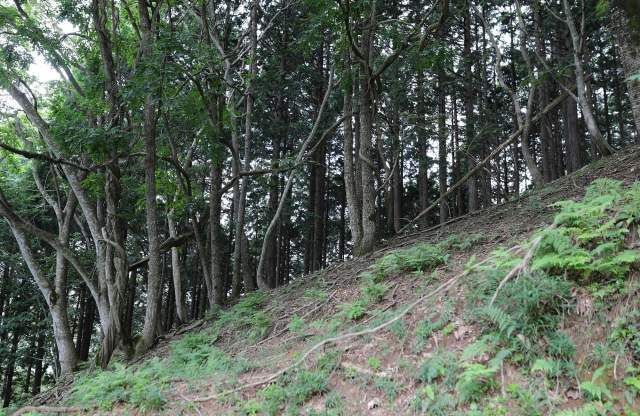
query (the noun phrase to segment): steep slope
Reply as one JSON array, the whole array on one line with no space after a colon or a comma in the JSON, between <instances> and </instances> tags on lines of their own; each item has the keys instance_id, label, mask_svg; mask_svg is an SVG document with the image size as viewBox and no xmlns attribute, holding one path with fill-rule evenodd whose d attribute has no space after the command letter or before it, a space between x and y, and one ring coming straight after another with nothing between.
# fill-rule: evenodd
<instances>
[{"instance_id":1,"label":"steep slope","mask_svg":"<svg viewBox=\"0 0 640 416\"><path fill-rule=\"evenodd\" d=\"M271 292L249 295L232 307L166 337L150 355L129 366L115 364L113 371L90 371L43 395L37 404L77 407L93 414L297 414L338 415L453 414L504 415L567 414L631 414L639 408L640 376L634 366L640 357L640 314L637 310L638 221L640 217L640 187L632 185L640 178L640 147L632 147L508 203L450 221L446 225L397 237L370 255L339 264ZM553 204L570 200L576 203Z\"/></svg>"}]
</instances>

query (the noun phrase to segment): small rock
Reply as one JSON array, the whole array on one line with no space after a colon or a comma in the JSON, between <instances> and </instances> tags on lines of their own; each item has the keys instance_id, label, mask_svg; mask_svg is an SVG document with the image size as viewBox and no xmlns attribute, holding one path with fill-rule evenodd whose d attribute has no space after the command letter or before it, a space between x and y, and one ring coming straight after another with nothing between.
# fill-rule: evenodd
<instances>
[{"instance_id":1,"label":"small rock","mask_svg":"<svg viewBox=\"0 0 640 416\"><path fill-rule=\"evenodd\" d=\"M576 400L580 399L580 393L578 390L571 388L570 388L565 391L565 395L567 398L568 399L572 400Z\"/></svg>"},{"instance_id":2,"label":"small rock","mask_svg":"<svg viewBox=\"0 0 640 416\"><path fill-rule=\"evenodd\" d=\"M379 398L375 398L370 401L369 401L367 406L369 410L373 409L378 408L381 406L381 399Z\"/></svg>"}]
</instances>

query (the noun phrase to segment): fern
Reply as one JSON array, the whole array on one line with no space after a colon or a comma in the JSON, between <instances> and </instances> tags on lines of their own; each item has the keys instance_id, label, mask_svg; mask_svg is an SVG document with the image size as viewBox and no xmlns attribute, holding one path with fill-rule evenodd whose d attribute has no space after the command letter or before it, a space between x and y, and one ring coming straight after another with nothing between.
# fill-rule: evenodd
<instances>
[{"instance_id":1,"label":"fern","mask_svg":"<svg viewBox=\"0 0 640 416\"><path fill-rule=\"evenodd\" d=\"M595 404L591 403L588 403L580 407L572 409L568 409L555 413L555 416L598 416L603 414Z\"/></svg>"},{"instance_id":2,"label":"fern","mask_svg":"<svg viewBox=\"0 0 640 416\"><path fill-rule=\"evenodd\" d=\"M463 363L464 370L460 376L455 388L459 396L460 401L464 403L477 400L487 391L494 386L493 375L498 371L498 367L491 367L478 363Z\"/></svg>"},{"instance_id":3,"label":"fern","mask_svg":"<svg viewBox=\"0 0 640 416\"><path fill-rule=\"evenodd\" d=\"M595 370L591 378L591 380L582 382L580 384L581 389L586 393L587 398L594 400L600 401L604 398L612 401L613 397L604 379L603 380L606 367L600 367Z\"/></svg>"},{"instance_id":4,"label":"fern","mask_svg":"<svg viewBox=\"0 0 640 416\"><path fill-rule=\"evenodd\" d=\"M512 317L507 313L503 310L498 307L489 305L480 309L480 316L484 318L492 324L498 328L498 329L504 336L509 337L511 336L516 328L516 323Z\"/></svg>"}]
</instances>

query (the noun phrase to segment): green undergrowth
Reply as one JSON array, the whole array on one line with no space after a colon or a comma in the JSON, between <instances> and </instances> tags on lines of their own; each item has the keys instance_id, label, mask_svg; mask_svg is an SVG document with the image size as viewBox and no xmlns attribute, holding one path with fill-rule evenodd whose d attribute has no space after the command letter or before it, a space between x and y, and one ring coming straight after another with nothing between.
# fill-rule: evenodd
<instances>
[{"instance_id":1,"label":"green undergrowth","mask_svg":"<svg viewBox=\"0 0 640 416\"><path fill-rule=\"evenodd\" d=\"M620 182L601 179L588 186L583 200L554 203L557 213L551 226L539 231L515 249L495 249L485 263L470 259L463 283L464 296L441 298L413 325L402 319L388 328L391 337L377 344L376 356L365 357L371 375L341 369L341 355L331 351L279 377L275 382L259 389L253 399L245 400L238 395L225 396L225 403L241 415L343 415L349 407L343 392L332 390L331 377L336 374L348 384L374 391L388 411L405 392L407 384L392 377L378 375L399 343L420 360L396 364L403 374L413 378L410 412L425 415L597 415L640 415L640 314L636 295L640 288L636 278L639 262L640 184L625 186ZM266 336L274 325L263 309L268 301L263 293L248 295L232 308L217 311L212 325L199 333L190 334L171 344L169 354L130 368L115 364L112 370L94 372L76 381L71 402L110 409L119 402L143 411L154 411L167 405L167 391L173 380L215 380L217 392L235 387L239 376L252 367L246 361L225 354L215 342L221 337L242 335L252 343ZM457 251L467 251L484 240L480 235L455 235L435 244L421 243L385 254L360 275L356 297L340 305L336 314L309 322L294 314L287 324L288 331L307 339L306 348L325 338L389 320L396 312L380 306L400 279L412 278L416 287L429 287L438 277L447 274L449 257ZM452 340L459 324L472 328L472 338L459 349L451 349L444 340ZM314 305L329 299L324 287L307 288L302 297ZM509 280L504 280L530 249L534 251L529 263ZM589 311L577 316L580 297L588 299ZM567 403L567 391L575 392L576 401ZM580 340L589 339L587 348Z\"/></svg>"},{"instance_id":2,"label":"green undergrowth","mask_svg":"<svg viewBox=\"0 0 640 416\"><path fill-rule=\"evenodd\" d=\"M416 377L420 385L412 404L417 413L432 415L447 414L593 415L638 414L640 386L637 367L640 356L640 315L634 295L639 286L632 279L640 260L638 225L640 221L640 183L625 187L618 181L600 179L591 183L582 201L563 201L553 205L559 209L552 226L540 231L528 242L522 242L520 251L500 249L493 252L488 262L479 265L473 260L469 262L463 317L480 330L477 338L458 355L436 350L422 365ZM584 360L578 361L577 332L566 329L570 322L586 318L576 316L577 293L584 293L592 299L594 322L611 331ZM420 346L430 336L438 332L442 335L451 316L446 304L440 311L432 313L416 330L416 345ZM560 411L564 398L548 392L578 390L584 406ZM612 324L606 322L606 315L626 297L631 307ZM515 369L522 382L506 386L500 382L505 365ZM504 279L523 259L527 250L535 250L530 263L508 280ZM621 356L633 366L617 368L618 380L614 380L613 368ZM492 304L492 299L502 281L505 281ZM531 246L539 238L539 247ZM623 392L614 396L613 391Z\"/></svg>"},{"instance_id":3,"label":"green undergrowth","mask_svg":"<svg viewBox=\"0 0 640 416\"><path fill-rule=\"evenodd\" d=\"M235 405L240 407L240 414L247 415L296 415L300 414L302 406L313 396L326 393L324 404L327 411L321 414L328 416L342 414L342 400L340 396L335 394L329 394L329 378L339 364L340 358L338 354L333 352L328 352L319 358L312 368L296 369L283 375L274 383L259 390L255 399L247 401L238 400ZM304 414L314 414L308 412Z\"/></svg>"},{"instance_id":4,"label":"green undergrowth","mask_svg":"<svg viewBox=\"0 0 640 416\"><path fill-rule=\"evenodd\" d=\"M480 234L471 234L465 236L453 235L442 242L437 244L425 243L418 243L408 248L395 250L378 259L371 267L360 275L362 282L359 298L351 303L340 305L344 317L351 321L359 320L372 310L376 304L383 300L390 287L388 280L392 277L404 274L409 274L420 277L429 276L429 273L446 264L451 252L455 250L467 250L484 239Z\"/></svg>"},{"instance_id":5,"label":"green undergrowth","mask_svg":"<svg viewBox=\"0 0 640 416\"><path fill-rule=\"evenodd\" d=\"M230 357L216 345L222 330L245 330L248 337L253 340L261 338L267 333L271 323L262 309L266 302L264 294L256 293L245 297L228 310L218 310L216 319L211 326L198 332L193 332L170 344L169 353L166 357L148 360L139 365L127 366L121 363L115 363L107 370L94 370L83 375L75 380L70 402L87 406L94 406L104 410L111 410L115 404L125 404L145 412L162 409L167 402L166 393L172 382L186 381L195 386L202 384L215 375L221 388L234 386L239 375L255 366L242 358Z\"/></svg>"}]
</instances>

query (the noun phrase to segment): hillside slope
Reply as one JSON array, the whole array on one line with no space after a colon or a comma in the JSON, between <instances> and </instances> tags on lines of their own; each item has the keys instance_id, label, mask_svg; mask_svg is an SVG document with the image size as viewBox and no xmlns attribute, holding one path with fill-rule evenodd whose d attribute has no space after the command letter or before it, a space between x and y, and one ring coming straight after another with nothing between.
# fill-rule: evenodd
<instances>
[{"instance_id":1,"label":"hillside slope","mask_svg":"<svg viewBox=\"0 0 640 416\"><path fill-rule=\"evenodd\" d=\"M440 415L631 414L639 408L640 377L635 366L640 356L640 315L637 311L638 220L640 216L640 187L632 185L640 178L640 147L633 147L508 203L450 221L446 225L397 237L372 254L334 266L269 293L254 294L206 320L167 336L150 355L128 366L115 364L113 371L88 371L42 395L35 404L76 407L92 414L253 414L380 415L419 414ZM583 201L575 204L552 205L563 200Z\"/></svg>"}]
</instances>

